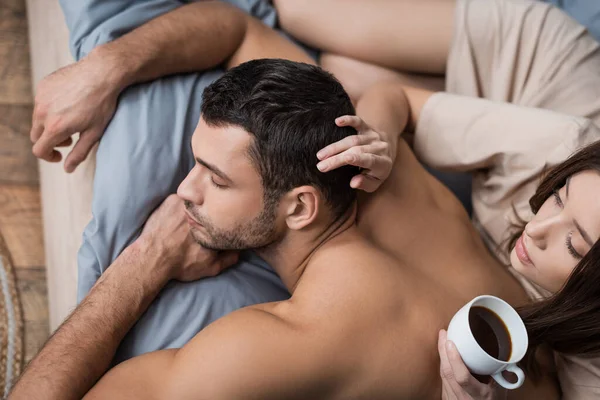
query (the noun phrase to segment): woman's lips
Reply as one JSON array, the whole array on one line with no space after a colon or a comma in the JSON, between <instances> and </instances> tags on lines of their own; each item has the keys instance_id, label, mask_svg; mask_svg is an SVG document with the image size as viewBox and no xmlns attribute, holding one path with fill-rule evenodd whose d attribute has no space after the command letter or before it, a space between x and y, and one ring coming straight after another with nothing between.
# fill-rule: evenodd
<instances>
[{"instance_id":1,"label":"woman's lips","mask_svg":"<svg viewBox=\"0 0 600 400\"><path fill-rule=\"evenodd\" d=\"M523 264L528 265L535 266L530 258L524 243L523 236L523 234L517 241L515 245L515 250L516 254L519 259Z\"/></svg>"}]
</instances>

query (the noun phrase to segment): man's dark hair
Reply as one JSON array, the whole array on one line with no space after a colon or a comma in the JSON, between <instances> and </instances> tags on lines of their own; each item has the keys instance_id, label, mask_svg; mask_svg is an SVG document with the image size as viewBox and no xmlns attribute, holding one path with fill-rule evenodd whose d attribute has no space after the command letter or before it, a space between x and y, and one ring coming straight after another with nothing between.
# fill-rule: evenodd
<instances>
[{"instance_id":1,"label":"man's dark hair","mask_svg":"<svg viewBox=\"0 0 600 400\"><path fill-rule=\"evenodd\" d=\"M296 187L304 185L312 185L321 191L336 218L345 212L356 198L355 190L350 187L350 179L360 171L357 167L345 166L323 174L317 168L317 152L324 147L356 132L352 127L338 127L335 123L335 118L345 115L354 115L355 111L350 99L340 83L329 73L316 66L279 59L261 59L247 62L232 69L205 89L203 96L202 117L207 124L213 126L239 126L255 137L249 149L250 159L261 176L265 195L265 202L279 201L283 194Z\"/></svg>"}]
</instances>

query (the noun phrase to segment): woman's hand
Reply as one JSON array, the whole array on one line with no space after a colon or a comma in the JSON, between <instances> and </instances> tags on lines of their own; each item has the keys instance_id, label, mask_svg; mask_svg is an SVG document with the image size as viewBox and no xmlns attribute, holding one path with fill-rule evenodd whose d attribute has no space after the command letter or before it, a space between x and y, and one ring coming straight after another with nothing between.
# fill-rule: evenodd
<instances>
[{"instance_id":1,"label":"woman's hand","mask_svg":"<svg viewBox=\"0 0 600 400\"><path fill-rule=\"evenodd\" d=\"M473 377L465 365L456 347L453 342L447 340L447 333L444 329L439 332L438 345L438 349L440 357L440 371L442 382L442 400L499 400L506 399L506 390L498 386L493 379L489 384L482 383Z\"/></svg>"},{"instance_id":2,"label":"woman's hand","mask_svg":"<svg viewBox=\"0 0 600 400\"><path fill-rule=\"evenodd\" d=\"M363 169L361 174L354 176L350 183L351 187L373 193L390 175L396 154L397 140L397 135L389 135L375 131L358 116L345 115L336 119L335 123L340 127L350 126L356 129L358 134L347 137L320 150L317 154L317 158L321 160L316 167L322 172L327 172L345 165L353 165Z\"/></svg>"}]
</instances>

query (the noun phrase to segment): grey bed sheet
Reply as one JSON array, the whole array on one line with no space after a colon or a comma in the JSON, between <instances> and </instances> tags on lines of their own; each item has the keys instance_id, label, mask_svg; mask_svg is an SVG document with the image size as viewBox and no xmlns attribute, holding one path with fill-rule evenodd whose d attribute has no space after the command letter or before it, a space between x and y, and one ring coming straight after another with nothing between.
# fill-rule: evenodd
<instances>
[{"instance_id":1,"label":"grey bed sheet","mask_svg":"<svg viewBox=\"0 0 600 400\"><path fill-rule=\"evenodd\" d=\"M82 300L100 276L116 258L138 235L146 219L168 194L173 194L194 163L189 141L199 118L202 90L224 72L217 69L207 72L168 77L129 88L120 97L117 110L102 139L97 152L92 211L93 217L83 233L83 243L78 255L78 301ZM252 252L245 252L237 265L216 277L189 283L170 282L124 339L114 360L118 362L154 350L181 347L205 326L225 314L248 305L289 298L289 293L269 265ZM70 48L77 61L97 46L115 39L151 19L185 3L169 0L60 0L70 33ZM276 21L275 11L267 0L228 0L273 27ZM467 206L470 201L470 181L463 175L433 173L451 186Z\"/></svg>"}]
</instances>

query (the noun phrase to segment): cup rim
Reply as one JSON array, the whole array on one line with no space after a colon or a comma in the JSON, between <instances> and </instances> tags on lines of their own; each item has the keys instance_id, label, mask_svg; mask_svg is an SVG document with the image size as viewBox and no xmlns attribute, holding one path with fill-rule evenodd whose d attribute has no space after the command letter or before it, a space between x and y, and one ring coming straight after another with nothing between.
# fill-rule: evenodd
<instances>
[{"instance_id":1,"label":"cup rim","mask_svg":"<svg viewBox=\"0 0 600 400\"><path fill-rule=\"evenodd\" d=\"M472 301L468 303L467 316L471 309L477 301L485 299L491 299L494 301L498 301L503 304L509 310L508 312L516 314L521 324L519 328L524 332L524 340L525 344L524 349L519 357L513 357L512 353L510 358L519 358L515 361L504 361L491 356L483 349L475 339L471 329L470 323L467 321L469 328L469 332L475 343L484 355L491 360L506 365L515 364L521 361L525 355L529 346L528 339L528 333L524 323L522 319L516 310L508 303L504 300L498 297L491 295L480 295L471 300ZM509 335L511 332L509 328ZM512 341L512 335L511 338Z\"/></svg>"}]
</instances>

